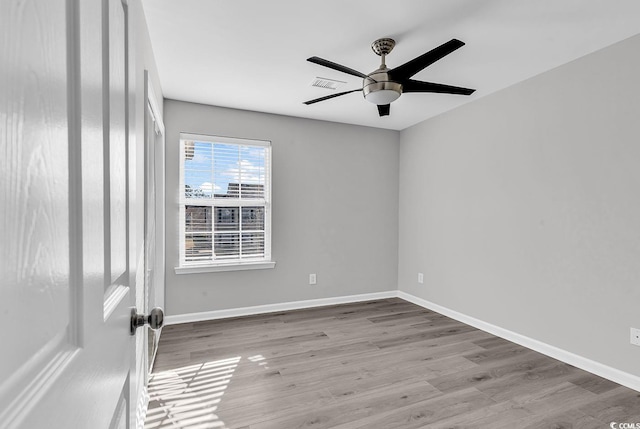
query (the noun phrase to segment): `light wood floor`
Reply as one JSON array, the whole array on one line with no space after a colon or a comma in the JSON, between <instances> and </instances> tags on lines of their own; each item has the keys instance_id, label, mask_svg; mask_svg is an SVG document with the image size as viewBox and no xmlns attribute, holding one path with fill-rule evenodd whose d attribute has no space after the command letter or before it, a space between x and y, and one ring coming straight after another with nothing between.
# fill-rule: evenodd
<instances>
[{"instance_id":1,"label":"light wood floor","mask_svg":"<svg viewBox=\"0 0 640 429\"><path fill-rule=\"evenodd\" d=\"M168 326L163 331L150 388L151 399L145 428L287 429L308 428L359 429L460 428L555 428L608 429L611 422L640 422L640 393L624 387L400 299L383 300L215 321Z\"/></svg>"}]
</instances>

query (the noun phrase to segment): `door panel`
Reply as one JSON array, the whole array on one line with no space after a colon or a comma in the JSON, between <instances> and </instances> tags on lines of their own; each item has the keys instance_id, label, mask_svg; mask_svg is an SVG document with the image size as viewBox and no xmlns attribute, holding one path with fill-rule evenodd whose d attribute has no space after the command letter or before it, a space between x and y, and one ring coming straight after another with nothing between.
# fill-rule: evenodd
<instances>
[{"instance_id":1,"label":"door panel","mask_svg":"<svg viewBox=\"0 0 640 429\"><path fill-rule=\"evenodd\" d=\"M62 0L24 5L12 4L3 9L1 21L3 47L3 65L0 69L0 99L3 105L0 110L3 123L0 146L4 149L0 161L0 203L3 209L0 231L1 252L0 279L2 283L0 303L0 322L15 329L3 329L0 334L0 344L19 344L19 347L3 348L12 352L2 354L0 404L17 400L15 392L24 392L14 407L21 410L35 393L26 392L29 381L35 378L46 379L54 377L58 368L77 347L75 333L77 328L72 309L78 290L71 277L69 263L70 231L69 224L69 133L66 113L68 86L66 80L67 57L66 40L66 3ZM15 414L16 410L0 410L0 422L8 414Z\"/></svg>"},{"instance_id":2,"label":"door panel","mask_svg":"<svg viewBox=\"0 0 640 429\"><path fill-rule=\"evenodd\" d=\"M111 273L108 285L126 282L127 260L127 161L125 104L126 100L126 44L125 35L126 7L121 0L104 0L103 43L103 62L109 65L104 67L105 75L104 83L105 87L105 123L110 124L105 133L105 144L108 149L105 153L105 166L109 167L108 172L109 178L106 182L108 189L109 205L110 231L106 238L109 242L110 252L110 266L107 272Z\"/></svg>"},{"instance_id":3,"label":"door panel","mask_svg":"<svg viewBox=\"0 0 640 429\"><path fill-rule=\"evenodd\" d=\"M16 1L4 2L0 22L2 35L1 56L7 60L0 69L0 114L3 155L0 159L0 200L3 212L0 227L0 323L9 328L0 331L4 351L0 367L0 418L3 428L50 428L130 427L130 387L137 382L132 366L136 341L129 334L130 313L136 286L129 281L136 268L129 263L131 223L136 219L130 200L134 163L128 155L130 113L128 79L127 5L118 0L78 0Z\"/></svg>"}]
</instances>

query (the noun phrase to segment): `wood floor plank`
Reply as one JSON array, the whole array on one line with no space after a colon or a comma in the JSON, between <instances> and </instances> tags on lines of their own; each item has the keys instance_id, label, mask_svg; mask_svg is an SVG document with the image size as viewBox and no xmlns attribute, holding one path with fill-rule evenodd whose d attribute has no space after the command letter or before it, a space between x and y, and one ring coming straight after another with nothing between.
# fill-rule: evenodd
<instances>
[{"instance_id":1,"label":"wood floor plank","mask_svg":"<svg viewBox=\"0 0 640 429\"><path fill-rule=\"evenodd\" d=\"M598 376L580 371L570 378L571 382L585 389L598 394L604 393L612 390L620 386L618 384Z\"/></svg>"},{"instance_id":2,"label":"wood floor plank","mask_svg":"<svg viewBox=\"0 0 640 429\"><path fill-rule=\"evenodd\" d=\"M431 399L408 405L395 407L387 412L374 415L368 419L361 419L348 425L339 426L340 429L367 429L371 428L398 429L411 429L426 428L444 419L478 409L495 405L496 404L474 388L470 388L453 394L440 395Z\"/></svg>"},{"instance_id":3,"label":"wood floor plank","mask_svg":"<svg viewBox=\"0 0 640 429\"><path fill-rule=\"evenodd\" d=\"M440 393L426 382L420 381L408 384L400 383L372 390L345 398L335 405L306 410L299 410L294 414L272 419L267 419L261 422L251 424L252 429L292 428L311 427L321 429L333 428L338 425L358 421L367 417L404 407L411 404L421 403L426 399L437 397Z\"/></svg>"},{"instance_id":4,"label":"wood floor plank","mask_svg":"<svg viewBox=\"0 0 640 429\"><path fill-rule=\"evenodd\" d=\"M550 413L588 403L590 403L597 395L568 382L564 382L526 394L513 397L511 400L520 406L530 411L534 414Z\"/></svg>"},{"instance_id":5,"label":"wood floor plank","mask_svg":"<svg viewBox=\"0 0 640 429\"><path fill-rule=\"evenodd\" d=\"M404 345L412 342L416 342L449 336L453 336L475 330L475 328L467 325L457 324L453 326L438 327L437 325L430 329L421 332L404 335L399 335L393 338L377 341L373 341L373 344L381 348L386 348L398 345Z\"/></svg>"},{"instance_id":6,"label":"wood floor plank","mask_svg":"<svg viewBox=\"0 0 640 429\"><path fill-rule=\"evenodd\" d=\"M522 428L586 429L605 428L612 422L640 422L640 393L441 315L397 298L170 326L164 328L149 389L150 401L145 428L150 429L285 429L308 428L340 429L485 428L497 429Z\"/></svg>"},{"instance_id":7,"label":"wood floor plank","mask_svg":"<svg viewBox=\"0 0 640 429\"><path fill-rule=\"evenodd\" d=\"M571 410L567 412L563 411L549 416L541 416L528 417L521 422L523 429L595 429L610 428L610 422L602 422L590 416L587 416L576 410ZM504 428L507 429L506 425Z\"/></svg>"},{"instance_id":8,"label":"wood floor plank","mask_svg":"<svg viewBox=\"0 0 640 429\"><path fill-rule=\"evenodd\" d=\"M593 401L589 404L582 407L578 410L585 414L604 422L640 422L640 393L621 386L617 388L604 393L600 394L597 401Z\"/></svg>"},{"instance_id":9,"label":"wood floor plank","mask_svg":"<svg viewBox=\"0 0 640 429\"><path fill-rule=\"evenodd\" d=\"M564 382L570 381L573 376L578 373L576 369L563 363L555 361L550 362L523 373L518 372L490 380L475 386L481 391L497 401L503 401L521 395L527 394L554 386Z\"/></svg>"},{"instance_id":10,"label":"wood floor plank","mask_svg":"<svg viewBox=\"0 0 640 429\"><path fill-rule=\"evenodd\" d=\"M505 425L505 429L515 427L514 422L521 422L533 417L531 413L523 408L516 405L510 401L506 401L500 403L470 410L470 411L458 413L454 415L429 424L429 429L450 429L454 428L459 429L498 429Z\"/></svg>"},{"instance_id":11,"label":"wood floor plank","mask_svg":"<svg viewBox=\"0 0 640 429\"><path fill-rule=\"evenodd\" d=\"M252 398L242 396L233 401L226 401L224 409L220 411L220 418L228 425L232 427L240 427L257 422L266 420L271 421L276 419L276 415L282 415L287 416L300 414L300 410L308 410L329 408L337 403L334 397L325 389L316 389L305 392L300 392L287 396L279 396L271 397L267 399L263 398L257 402Z\"/></svg>"},{"instance_id":12,"label":"wood floor plank","mask_svg":"<svg viewBox=\"0 0 640 429\"><path fill-rule=\"evenodd\" d=\"M442 392L463 389L470 386L481 388L482 385L493 384L497 382L506 381L511 382L514 378L513 376L520 376L542 368L549 364L549 360L544 356L533 353L525 353L513 357L505 361L496 361L483 365L479 365L473 368L454 374L442 376L429 381Z\"/></svg>"}]
</instances>

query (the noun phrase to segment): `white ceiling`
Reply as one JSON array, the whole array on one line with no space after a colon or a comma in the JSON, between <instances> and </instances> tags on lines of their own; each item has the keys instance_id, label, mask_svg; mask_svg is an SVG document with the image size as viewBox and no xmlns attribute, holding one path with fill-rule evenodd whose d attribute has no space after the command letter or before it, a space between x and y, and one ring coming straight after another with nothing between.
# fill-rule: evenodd
<instances>
[{"instance_id":1,"label":"white ceiling","mask_svg":"<svg viewBox=\"0 0 640 429\"><path fill-rule=\"evenodd\" d=\"M396 2L376 0L319 0L315 2L300 0L142 0L164 94L168 98L219 106L399 130L568 62L629 37L640 33L640 0L401 0ZM307 106L304 101L363 86L362 79L307 62L307 57L316 56L351 67L366 74L379 67L379 57L372 52L369 44L382 36L396 39L396 47L387 58L387 66L393 68L453 38L461 39L466 45L416 75L416 79L478 89L472 96L407 93L391 104L391 116L379 117L375 105L368 102L357 92ZM309 86L316 76L344 81L345 85L335 91Z\"/></svg>"}]
</instances>

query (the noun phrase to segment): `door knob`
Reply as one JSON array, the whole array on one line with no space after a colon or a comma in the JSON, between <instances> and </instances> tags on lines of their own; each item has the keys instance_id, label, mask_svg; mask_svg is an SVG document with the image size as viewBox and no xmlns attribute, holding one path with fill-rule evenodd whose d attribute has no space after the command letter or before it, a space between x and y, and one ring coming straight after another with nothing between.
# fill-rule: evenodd
<instances>
[{"instance_id":1,"label":"door knob","mask_svg":"<svg viewBox=\"0 0 640 429\"><path fill-rule=\"evenodd\" d=\"M131 335L135 335L136 330L137 328L145 325L149 325L149 328L153 330L157 330L163 327L164 318L164 314L162 308L158 307L153 308L148 315L138 314L135 307L131 307L131 320L130 329Z\"/></svg>"}]
</instances>

